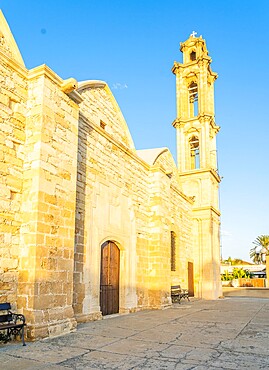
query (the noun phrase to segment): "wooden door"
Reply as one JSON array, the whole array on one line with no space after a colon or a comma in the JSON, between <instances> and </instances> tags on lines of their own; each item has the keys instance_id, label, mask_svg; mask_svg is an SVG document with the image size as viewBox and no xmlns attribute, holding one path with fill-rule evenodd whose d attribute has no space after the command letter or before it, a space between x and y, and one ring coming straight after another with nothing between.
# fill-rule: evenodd
<instances>
[{"instance_id":1,"label":"wooden door","mask_svg":"<svg viewBox=\"0 0 269 370\"><path fill-rule=\"evenodd\" d=\"M193 264L192 262L188 262L188 289L189 295L190 297L194 297L194 283L193 268Z\"/></svg>"},{"instance_id":2,"label":"wooden door","mask_svg":"<svg viewBox=\"0 0 269 370\"><path fill-rule=\"evenodd\" d=\"M120 260L120 251L116 244L110 241L103 243L101 250L101 265L100 288L100 304L102 315L107 315L117 313L119 312L119 282Z\"/></svg>"}]
</instances>

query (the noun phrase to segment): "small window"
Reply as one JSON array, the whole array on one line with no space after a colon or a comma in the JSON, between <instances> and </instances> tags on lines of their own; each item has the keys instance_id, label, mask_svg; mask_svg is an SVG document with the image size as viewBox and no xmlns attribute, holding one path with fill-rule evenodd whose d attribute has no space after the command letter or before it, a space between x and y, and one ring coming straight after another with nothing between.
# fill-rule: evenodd
<instances>
[{"instance_id":1,"label":"small window","mask_svg":"<svg viewBox=\"0 0 269 370\"><path fill-rule=\"evenodd\" d=\"M176 236L175 232L171 231L171 271L176 271Z\"/></svg>"},{"instance_id":2,"label":"small window","mask_svg":"<svg viewBox=\"0 0 269 370\"><path fill-rule=\"evenodd\" d=\"M195 61L196 59L196 52L194 51L193 50L190 54L190 59L191 61Z\"/></svg>"},{"instance_id":3,"label":"small window","mask_svg":"<svg viewBox=\"0 0 269 370\"><path fill-rule=\"evenodd\" d=\"M105 129L106 125L101 119L100 121L100 127L103 129Z\"/></svg>"},{"instance_id":4,"label":"small window","mask_svg":"<svg viewBox=\"0 0 269 370\"><path fill-rule=\"evenodd\" d=\"M190 166L191 169L196 169L200 168L200 156L199 141L198 137L194 136L190 139L190 157L191 161Z\"/></svg>"}]
</instances>

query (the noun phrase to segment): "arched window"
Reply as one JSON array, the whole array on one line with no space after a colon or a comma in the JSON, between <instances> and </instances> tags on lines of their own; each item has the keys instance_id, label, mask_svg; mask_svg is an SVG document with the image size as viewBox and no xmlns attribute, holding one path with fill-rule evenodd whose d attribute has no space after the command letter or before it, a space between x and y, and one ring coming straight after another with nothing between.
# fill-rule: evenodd
<instances>
[{"instance_id":1,"label":"arched window","mask_svg":"<svg viewBox=\"0 0 269 370\"><path fill-rule=\"evenodd\" d=\"M198 88L197 83L193 82L189 85L188 92L189 90L189 98L190 112L190 116L191 118L197 116L199 112L198 109Z\"/></svg>"},{"instance_id":2,"label":"arched window","mask_svg":"<svg viewBox=\"0 0 269 370\"><path fill-rule=\"evenodd\" d=\"M193 50L190 54L190 59L191 61L195 61L196 59L196 52L194 51Z\"/></svg>"},{"instance_id":3,"label":"arched window","mask_svg":"<svg viewBox=\"0 0 269 370\"><path fill-rule=\"evenodd\" d=\"M191 169L196 169L200 168L200 155L199 144L199 140L197 136L192 136L190 140L189 139L190 147L190 165Z\"/></svg>"},{"instance_id":4,"label":"arched window","mask_svg":"<svg viewBox=\"0 0 269 370\"><path fill-rule=\"evenodd\" d=\"M171 231L171 271L176 271L176 236L175 232Z\"/></svg>"}]
</instances>

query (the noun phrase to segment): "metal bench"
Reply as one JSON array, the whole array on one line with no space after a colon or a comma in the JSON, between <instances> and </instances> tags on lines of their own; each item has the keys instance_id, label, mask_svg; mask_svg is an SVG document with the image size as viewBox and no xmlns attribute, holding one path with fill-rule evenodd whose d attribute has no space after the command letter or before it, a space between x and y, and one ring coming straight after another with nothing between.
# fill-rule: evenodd
<instances>
[{"instance_id":1,"label":"metal bench","mask_svg":"<svg viewBox=\"0 0 269 370\"><path fill-rule=\"evenodd\" d=\"M172 303L180 303L180 302L182 298L187 299L190 301L189 296L188 289L182 289L180 285L173 285L175 286L171 286L171 295Z\"/></svg>"},{"instance_id":2,"label":"metal bench","mask_svg":"<svg viewBox=\"0 0 269 370\"><path fill-rule=\"evenodd\" d=\"M0 341L2 341L6 343L14 338L19 335L22 341L24 347L26 344L25 345L24 335L24 327L26 324L24 315L20 314L16 314L11 312L11 307L10 303L1 303L0 306Z\"/></svg>"}]
</instances>

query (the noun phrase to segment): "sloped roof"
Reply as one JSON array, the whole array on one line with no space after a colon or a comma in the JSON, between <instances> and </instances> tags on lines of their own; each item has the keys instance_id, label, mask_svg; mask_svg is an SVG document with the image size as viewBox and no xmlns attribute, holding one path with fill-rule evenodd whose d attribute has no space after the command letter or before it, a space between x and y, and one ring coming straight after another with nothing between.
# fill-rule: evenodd
<instances>
[{"instance_id":1,"label":"sloped roof","mask_svg":"<svg viewBox=\"0 0 269 370\"><path fill-rule=\"evenodd\" d=\"M78 92L89 87L92 88L105 87L107 85L105 81L99 80L86 80L84 81L78 82L78 88L77 90Z\"/></svg>"},{"instance_id":2,"label":"sloped roof","mask_svg":"<svg viewBox=\"0 0 269 370\"><path fill-rule=\"evenodd\" d=\"M169 150L165 147L162 148L154 148L150 149L138 150L136 151L137 155L147 163L153 166L159 156L163 153Z\"/></svg>"},{"instance_id":3,"label":"sloped roof","mask_svg":"<svg viewBox=\"0 0 269 370\"><path fill-rule=\"evenodd\" d=\"M113 108L115 115L116 120L114 121L118 126L118 133L121 132L121 139L123 139L125 145L127 145L130 149L134 151L135 149L134 143L129 130L128 126L126 122L119 106L114 96L109 87L105 81L97 80L89 80L83 81L78 83L78 87L77 92L83 95L87 90L89 91L93 89L99 90L101 89L105 93ZM81 104L81 109L83 109L83 104Z\"/></svg>"},{"instance_id":4,"label":"sloped roof","mask_svg":"<svg viewBox=\"0 0 269 370\"><path fill-rule=\"evenodd\" d=\"M8 56L15 60L18 63L24 67L25 67L25 65L22 57L18 47L14 38L7 22L1 10L0 11L0 50Z\"/></svg>"}]
</instances>

